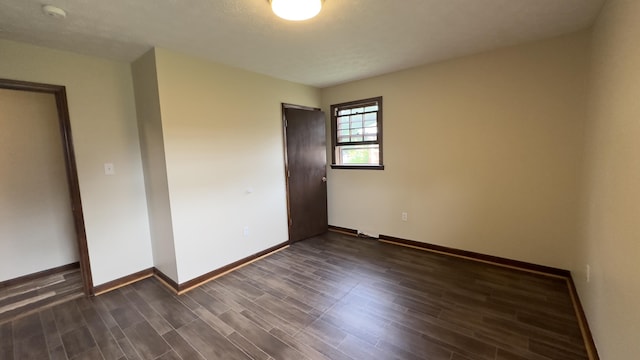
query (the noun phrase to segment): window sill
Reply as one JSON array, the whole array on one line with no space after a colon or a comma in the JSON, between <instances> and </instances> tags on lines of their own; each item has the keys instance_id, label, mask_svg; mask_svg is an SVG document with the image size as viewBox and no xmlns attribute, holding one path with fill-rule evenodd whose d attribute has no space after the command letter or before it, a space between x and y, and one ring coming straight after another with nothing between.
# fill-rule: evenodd
<instances>
[{"instance_id":1,"label":"window sill","mask_svg":"<svg viewBox=\"0 0 640 360\"><path fill-rule=\"evenodd\" d=\"M340 169L359 170L384 170L384 165L346 165L332 164L330 165L332 169Z\"/></svg>"}]
</instances>

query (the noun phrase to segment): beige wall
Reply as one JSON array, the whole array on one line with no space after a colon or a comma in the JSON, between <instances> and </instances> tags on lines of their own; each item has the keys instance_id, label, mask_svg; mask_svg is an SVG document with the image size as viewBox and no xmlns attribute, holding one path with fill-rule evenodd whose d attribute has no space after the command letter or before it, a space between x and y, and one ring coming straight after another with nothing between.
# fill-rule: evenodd
<instances>
[{"instance_id":1,"label":"beige wall","mask_svg":"<svg viewBox=\"0 0 640 360\"><path fill-rule=\"evenodd\" d=\"M62 139L59 128L58 114L54 95L50 94L0 89L0 204L0 281L6 280L72 263L78 260L76 237L70 203Z\"/></svg>"},{"instance_id":2,"label":"beige wall","mask_svg":"<svg viewBox=\"0 0 640 360\"><path fill-rule=\"evenodd\" d=\"M0 77L12 79L62 85L66 86L72 132L75 149L90 259L94 284L97 285L153 266L139 144L131 73L129 64L90 57L8 41L0 40ZM114 163L116 172L115 176L104 176L103 165L106 161Z\"/></svg>"},{"instance_id":3,"label":"beige wall","mask_svg":"<svg viewBox=\"0 0 640 360\"><path fill-rule=\"evenodd\" d=\"M593 29L593 53L587 146L587 166L585 175L584 242L580 246L583 251L580 260L580 274L577 285L602 359L637 359L640 353L640 282L637 277L640 271L640 51L637 40L640 33L640 2L635 0L607 1ZM588 263L591 267L591 281L586 283L583 269Z\"/></svg>"},{"instance_id":4,"label":"beige wall","mask_svg":"<svg viewBox=\"0 0 640 360\"><path fill-rule=\"evenodd\" d=\"M145 181L145 186L152 244L154 266L168 276L177 282L177 268L167 178L164 144L155 58L155 50L152 49L132 64L132 73L134 85L141 151Z\"/></svg>"},{"instance_id":5,"label":"beige wall","mask_svg":"<svg viewBox=\"0 0 640 360\"><path fill-rule=\"evenodd\" d=\"M572 270L577 246L579 183L581 169L589 34L582 32L559 38L499 50L328 88L322 90L323 109L328 113L330 104L382 95L384 103L384 171L329 170L329 221L331 225L357 229L371 235L383 234ZM401 221L402 211L408 212L408 222Z\"/></svg>"},{"instance_id":6,"label":"beige wall","mask_svg":"<svg viewBox=\"0 0 640 360\"><path fill-rule=\"evenodd\" d=\"M320 103L319 90L210 62L162 49L155 50L169 193L178 271L178 282L184 282L282 242L288 239L284 170L281 102L319 107ZM243 236L244 226L249 227L249 236Z\"/></svg>"}]
</instances>

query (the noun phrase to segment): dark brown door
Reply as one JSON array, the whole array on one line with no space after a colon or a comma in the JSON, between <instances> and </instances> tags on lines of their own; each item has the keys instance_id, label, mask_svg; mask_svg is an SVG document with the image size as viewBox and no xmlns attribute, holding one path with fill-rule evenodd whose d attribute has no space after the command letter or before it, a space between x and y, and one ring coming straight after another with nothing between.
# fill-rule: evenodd
<instances>
[{"instance_id":1,"label":"dark brown door","mask_svg":"<svg viewBox=\"0 0 640 360\"><path fill-rule=\"evenodd\" d=\"M287 175L289 222L289 241L294 242L327 232L328 227L327 212L326 155L325 116L320 110L304 108L283 104L283 114L285 123L286 151L285 156Z\"/></svg>"}]
</instances>

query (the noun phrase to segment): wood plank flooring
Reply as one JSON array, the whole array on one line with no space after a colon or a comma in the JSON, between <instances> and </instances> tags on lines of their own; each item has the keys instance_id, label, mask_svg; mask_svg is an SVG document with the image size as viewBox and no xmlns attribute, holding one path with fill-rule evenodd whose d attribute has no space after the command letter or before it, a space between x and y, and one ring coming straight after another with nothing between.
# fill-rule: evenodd
<instances>
[{"instance_id":1,"label":"wood plank flooring","mask_svg":"<svg viewBox=\"0 0 640 360\"><path fill-rule=\"evenodd\" d=\"M165 360L240 359L272 360L287 359L345 359L540 360L558 359L569 360L588 359L565 281L452 257L331 233L299 243L228 274L180 296L172 294L153 277L94 298L82 298L0 325L0 360L42 359L98 359L115 360L152 359Z\"/></svg>"},{"instance_id":2,"label":"wood plank flooring","mask_svg":"<svg viewBox=\"0 0 640 360\"><path fill-rule=\"evenodd\" d=\"M82 286L81 274L79 269L70 269L51 274L10 286L0 288L0 324L11 320L17 317L23 316L42 308L55 304L64 302L84 296Z\"/></svg>"}]
</instances>

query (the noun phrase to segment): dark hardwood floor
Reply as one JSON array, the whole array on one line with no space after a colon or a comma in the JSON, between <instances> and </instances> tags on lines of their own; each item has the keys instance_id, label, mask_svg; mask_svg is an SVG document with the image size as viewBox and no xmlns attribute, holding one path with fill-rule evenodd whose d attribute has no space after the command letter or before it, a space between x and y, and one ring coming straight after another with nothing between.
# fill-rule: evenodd
<instances>
[{"instance_id":1,"label":"dark hardwood floor","mask_svg":"<svg viewBox=\"0 0 640 360\"><path fill-rule=\"evenodd\" d=\"M336 234L328 234L298 243L228 274L180 296L172 294L153 277L94 298L82 298L0 325L0 360L39 359L159 359L163 360L224 359L388 359L509 360L588 359L565 280L508 269L453 257Z\"/></svg>"},{"instance_id":2,"label":"dark hardwood floor","mask_svg":"<svg viewBox=\"0 0 640 360\"><path fill-rule=\"evenodd\" d=\"M57 272L26 281L22 281L17 284L0 288L0 324L31 313L45 307L75 299L84 296L80 271L79 269L70 269Z\"/></svg>"}]
</instances>

